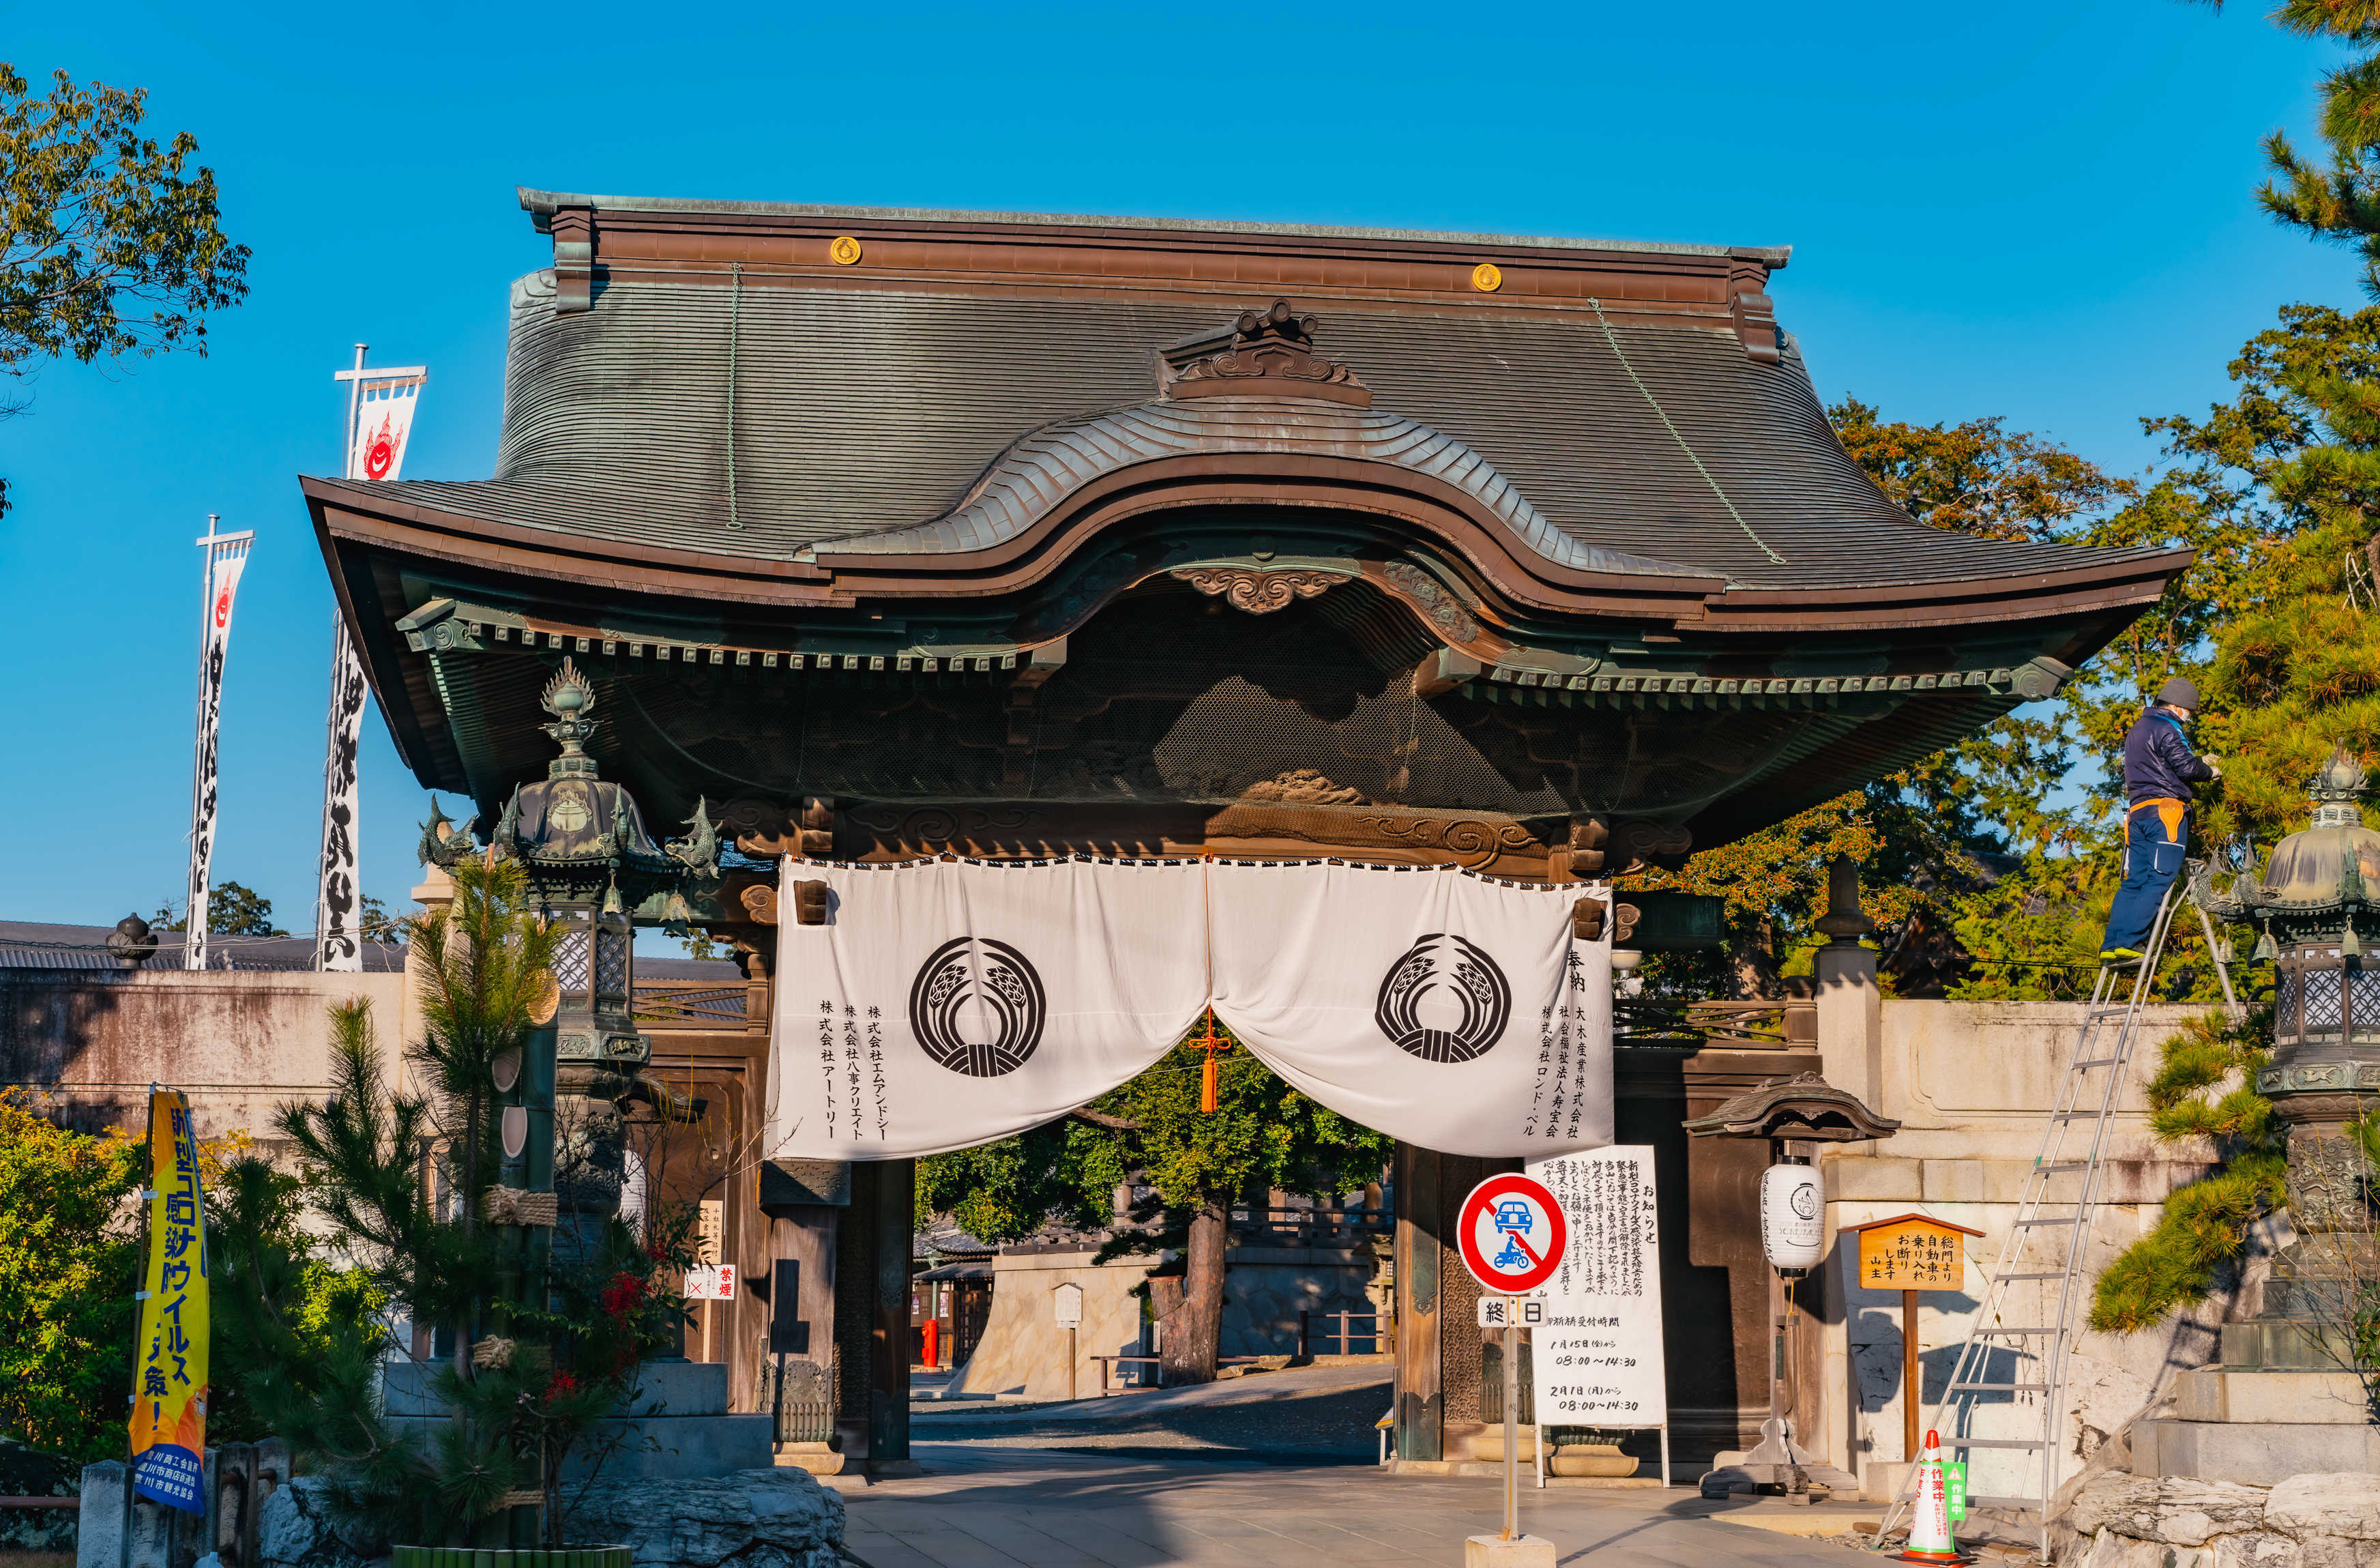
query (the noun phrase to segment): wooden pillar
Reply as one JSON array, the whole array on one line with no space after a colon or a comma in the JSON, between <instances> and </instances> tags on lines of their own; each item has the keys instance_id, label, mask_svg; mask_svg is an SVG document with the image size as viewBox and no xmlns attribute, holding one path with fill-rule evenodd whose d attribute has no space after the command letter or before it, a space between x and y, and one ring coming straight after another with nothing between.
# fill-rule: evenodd
<instances>
[{"instance_id":1,"label":"wooden pillar","mask_svg":"<svg viewBox=\"0 0 2380 1568\"><path fill-rule=\"evenodd\" d=\"M914 1214L915 1161L880 1161L866 1168L875 1173L871 1226L875 1239L869 1457L872 1469L890 1462L909 1462L910 1276Z\"/></svg>"},{"instance_id":2,"label":"wooden pillar","mask_svg":"<svg viewBox=\"0 0 2380 1568\"><path fill-rule=\"evenodd\" d=\"M1440 1155L1400 1141L1397 1145L1394 1168L1395 1235L1394 1240L1396 1365L1394 1452L1400 1460L1435 1461L1441 1458L1443 1401L1440 1381L1439 1319L1440 1247Z\"/></svg>"}]
</instances>

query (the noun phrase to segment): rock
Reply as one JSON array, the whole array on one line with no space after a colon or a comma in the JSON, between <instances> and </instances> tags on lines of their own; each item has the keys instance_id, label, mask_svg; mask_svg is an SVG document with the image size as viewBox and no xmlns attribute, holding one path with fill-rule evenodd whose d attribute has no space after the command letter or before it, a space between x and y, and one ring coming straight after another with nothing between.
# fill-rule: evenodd
<instances>
[{"instance_id":1,"label":"rock","mask_svg":"<svg viewBox=\"0 0 2380 1568\"><path fill-rule=\"evenodd\" d=\"M257 1568L360 1568L385 1554L374 1551L369 1544L350 1535L334 1517L325 1500L326 1482L320 1477L299 1477L272 1491L257 1513Z\"/></svg>"},{"instance_id":2,"label":"rock","mask_svg":"<svg viewBox=\"0 0 2380 1568\"><path fill-rule=\"evenodd\" d=\"M2298 1544L2288 1538L2264 1531L2252 1531L2217 1537L2209 1542L2213 1568L2301 1568Z\"/></svg>"},{"instance_id":3,"label":"rock","mask_svg":"<svg viewBox=\"0 0 2380 1568\"><path fill-rule=\"evenodd\" d=\"M1741 1493L1747 1494L1755 1492L1758 1483L1749 1472L1737 1465L1729 1465L1720 1466L1703 1475L1699 1481L1700 1494L1706 1498L1723 1498Z\"/></svg>"},{"instance_id":4,"label":"rock","mask_svg":"<svg viewBox=\"0 0 2380 1568\"><path fill-rule=\"evenodd\" d=\"M844 1535L844 1500L799 1469L745 1470L719 1477L598 1482L567 1510L564 1538L572 1545L627 1544L640 1568L714 1568L732 1561L737 1568L839 1568L837 1547ZM344 1535L323 1503L323 1483L317 1477L299 1477L273 1493L259 1513L258 1568L372 1568L374 1554Z\"/></svg>"},{"instance_id":5,"label":"rock","mask_svg":"<svg viewBox=\"0 0 2380 1568\"><path fill-rule=\"evenodd\" d=\"M2070 1568L2211 1568L2212 1553L2204 1550L2134 1538L2109 1529L2102 1529L2093 1538L2083 1551L2070 1562Z\"/></svg>"},{"instance_id":6,"label":"rock","mask_svg":"<svg viewBox=\"0 0 2380 1568\"><path fill-rule=\"evenodd\" d=\"M838 1546L844 1535L844 1500L797 1467L738 1471L724 1477L656 1481L599 1482L568 1512L565 1537L573 1544L629 1544L638 1565L710 1568L733 1560L737 1568L839 1568Z\"/></svg>"},{"instance_id":7,"label":"rock","mask_svg":"<svg viewBox=\"0 0 2380 1568\"><path fill-rule=\"evenodd\" d=\"M2215 1536L2256 1531L2265 1526L2266 1490L2260 1488L2178 1477L2140 1477L2111 1472L2086 1485L2075 1497L2071 1523L2078 1534L2095 1536L2105 1531L2135 1540L2193 1548L2203 1545Z\"/></svg>"},{"instance_id":8,"label":"rock","mask_svg":"<svg viewBox=\"0 0 2380 1568\"><path fill-rule=\"evenodd\" d=\"M2297 1542L2296 1568L2374 1568L2380 1563L2380 1543L2336 1536L2311 1536Z\"/></svg>"},{"instance_id":9,"label":"rock","mask_svg":"<svg viewBox=\"0 0 2380 1568\"><path fill-rule=\"evenodd\" d=\"M2357 1472L2308 1474L2288 1477L2272 1488L2264 1518L2264 1526L2308 1544L2315 1537L2337 1537L2362 1542L2380 1541L2380 1477Z\"/></svg>"}]
</instances>

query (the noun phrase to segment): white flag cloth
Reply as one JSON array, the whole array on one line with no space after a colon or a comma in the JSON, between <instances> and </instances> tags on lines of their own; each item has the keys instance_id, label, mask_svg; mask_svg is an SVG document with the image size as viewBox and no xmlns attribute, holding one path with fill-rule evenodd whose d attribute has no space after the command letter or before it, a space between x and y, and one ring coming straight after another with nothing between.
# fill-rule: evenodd
<instances>
[{"instance_id":1,"label":"white flag cloth","mask_svg":"<svg viewBox=\"0 0 2380 1568\"><path fill-rule=\"evenodd\" d=\"M379 482L396 481L400 474L418 398L426 378L414 376L388 381L363 381L358 396L347 477Z\"/></svg>"},{"instance_id":2,"label":"white flag cloth","mask_svg":"<svg viewBox=\"0 0 2380 1568\"><path fill-rule=\"evenodd\" d=\"M1573 941L1571 912L1588 886L1515 883L1447 868L1215 861L1210 877L1215 1012L1234 1034L1286 1081L1343 1116L1415 1145L1457 1155L1536 1158L1608 1144L1611 1140L1610 945Z\"/></svg>"},{"instance_id":3,"label":"white flag cloth","mask_svg":"<svg viewBox=\"0 0 2380 1568\"><path fill-rule=\"evenodd\" d=\"M773 1013L771 1156L850 1161L895 1159L947 1151L1016 1134L1066 1113L1136 1075L1172 1048L1203 1010L1207 989L1202 867L1196 862L929 862L860 866L785 861ZM830 888L828 922L806 927L794 921L790 888L798 881L825 881Z\"/></svg>"},{"instance_id":4,"label":"white flag cloth","mask_svg":"<svg viewBox=\"0 0 2380 1568\"><path fill-rule=\"evenodd\" d=\"M1084 859L1038 862L930 861L882 866L784 861L772 1030L770 1157L878 1161L941 1152L1014 1135L1076 1109L1154 1064L1208 1005L1274 1072L1326 1106L1376 1130L1447 1153L1540 1158L1609 1143L1611 1136L1609 947L1572 940L1571 909L1589 887L1515 884L1445 868L1372 868L1321 862L1111 861ZM805 927L793 920L793 884L821 880L830 887L827 922Z\"/></svg>"},{"instance_id":5,"label":"white flag cloth","mask_svg":"<svg viewBox=\"0 0 2380 1568\"><path fill-rule=\"evenodd\" d=\"M186 968L200 969L207 967L212 850L216 833L219 797L218 745L225 672L237 590L244 570L248 544L243 541L237 544L209 547L212 562L207 574L207 611L199 686L193 806L184 955Z\"/></svg>"}]
</instances>

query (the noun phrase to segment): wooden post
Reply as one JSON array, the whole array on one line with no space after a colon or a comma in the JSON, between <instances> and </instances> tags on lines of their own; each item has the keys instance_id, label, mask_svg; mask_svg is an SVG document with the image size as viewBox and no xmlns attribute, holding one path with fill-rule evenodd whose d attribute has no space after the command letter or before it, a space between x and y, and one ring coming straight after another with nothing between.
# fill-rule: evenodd
<instances>
[{"instance_id":1,"label":"wooden post","mask_svg":"<svg viewBox=\"0 0 2380 1568\"><path fill-rule=\"evenodd\" d=\"M1918 1453L1920 1416L1919 1408L1921 1380L1917 1332L1920 1292L1905 1288L1901 1293L1902 1303L1903 1351L1904 1460L1914 1460Z\"/></svg>"},{"instance_id":2,"label":"wooden post","mask_svg":"<svg viewBox=\"0 0 2380 1568\"><path fill-rule=\"evenodd\" d=\"M1070 1402L1077 1398L1077 1328L1069 1325L1067 1363L1068 1376L1068 1398Z\"/></svg>"}]
</instances>

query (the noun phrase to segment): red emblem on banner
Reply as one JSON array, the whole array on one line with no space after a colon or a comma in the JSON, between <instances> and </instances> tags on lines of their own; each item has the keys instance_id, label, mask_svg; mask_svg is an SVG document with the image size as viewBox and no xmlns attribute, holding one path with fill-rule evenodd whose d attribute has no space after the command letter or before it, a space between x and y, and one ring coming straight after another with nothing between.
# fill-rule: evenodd
<instances>
[{"instance_id":1,"label":"red emblem on banner","mask_svg":"<svg viewBox=\"0 0 2380 1568\"><path fill-rule=\"evenodd\" d=\"M213 623L216 629L221 630L227 625L233 593L227 585L217 595L213 612Z\"/></svg>"},{"instance_id":2,"label":"red emblem on banner","mask_svg":"<svg viewBox=\"0 0 2380 1568\"><path fill-rule=\"evenodd\" d=\"M364 465L365 477L375 481L383 480L397 459L397 443L393 434L390 421L384 417L381 430L370 437L366 450Z\"/></svg>"}]
</instances>

